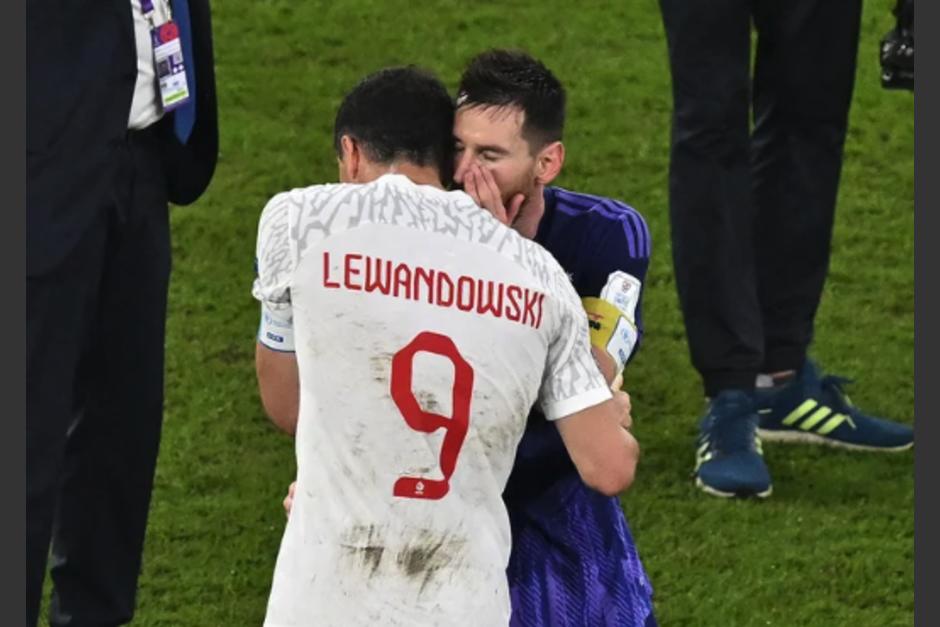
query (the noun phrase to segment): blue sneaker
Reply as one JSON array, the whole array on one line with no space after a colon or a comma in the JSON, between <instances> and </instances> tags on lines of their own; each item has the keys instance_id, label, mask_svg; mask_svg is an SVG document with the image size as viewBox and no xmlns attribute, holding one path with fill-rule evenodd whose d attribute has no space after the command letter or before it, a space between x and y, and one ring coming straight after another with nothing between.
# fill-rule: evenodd
<instances>
[{"instance_id":1,"label":"blue sneaker","mask_svg":"<svg viewBox=\"0 0 940 627\"><path fill-rule=\"evenodd\" d=\"M744 497L755 496L763 498L771 494L772 488L770 475L762 456L761 444L757 432L758 418L756 400L753 394L738 390L727 390L718 394L711 402L707 413L700 423L700 434L697 441L696 464L694 473L696 485L708 494L723 497Z\"/></svg>"},{"instance_id":2,"label":"blue sneaker","mask_svg":"<svg viewBox=\"0 0 940 627\"><path fill-rule=\"evenodd\" d=\"M821 376L815 364L808 360L792 381L776 391L761 392L759 434L766 441L818 443L848 449L874 451L901 451L913 447L913 431L910 426L867 415L852 404L842 387L852 380L832 375Z\"/></svg>"}]
</instances>

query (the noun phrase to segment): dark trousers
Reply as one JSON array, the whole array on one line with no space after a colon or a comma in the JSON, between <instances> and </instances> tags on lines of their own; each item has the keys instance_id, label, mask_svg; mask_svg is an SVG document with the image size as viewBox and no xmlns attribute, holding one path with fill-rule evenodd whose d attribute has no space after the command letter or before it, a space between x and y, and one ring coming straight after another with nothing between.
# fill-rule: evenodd
<instances>
[{"instance_id":1,"label":"dark trousers","mask_svg":"<svg viewBox=\"0 0 940 627\"><path fill-rule=\"evenodd\" d=\"M813 322L828 269L833 219L856 64L861 10L861 0L660 0L668 44L674 102L669 183L669 194L674 270L693 364L702 376L709 397L726 388L753 389L756 373L800 368L813 335ZM751 81L750 52L752 22L757 34L756 63Z\"/></svg>"},{"instance_id":2,"label":"dark trousers","mask_svg":"<svg viewBox=\"0 0 940 627\"><path fill-rule=\"evenodd\" d=\"M116 156L118 174L111 198L103 199L100 214L62 264L50 272L27 279L27 624L36 625L51 539L51 574L54 586L50 617L50 625L91 626L119 625L132 618L162 420L165 312L170 265L168 212L165 180L156 149L148 132L132 134Z\"/></svg>"}]
</instances>

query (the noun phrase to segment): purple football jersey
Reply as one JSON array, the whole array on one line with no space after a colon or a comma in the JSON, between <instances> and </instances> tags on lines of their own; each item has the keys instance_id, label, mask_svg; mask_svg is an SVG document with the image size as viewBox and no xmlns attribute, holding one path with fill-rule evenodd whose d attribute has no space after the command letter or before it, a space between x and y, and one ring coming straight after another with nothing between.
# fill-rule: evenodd
<instances>
[{"instance_id":1,"label":"purple football jersey","mask_svg":"<svg viewBox=\"0 0 940 627\"><path fill-rule=\"evenodd\" d=\"M597 626L640 627L654 625L652 591L618 498L607 497L587 487L581 480L554 425L533 410L518 450L515 464L504 494L512 529L512 550L507 571L510 586L513 626L593 627ZM643 284L650 257L650 237L645 221L638 212L621 202L552 187L545 190L546 211L535 239L560 261L581 297L599 297L614 272L626 273ZM633 357L642 335L641 290L635 311L637 340L629 357Z\"/></svg>"}]
</instances>

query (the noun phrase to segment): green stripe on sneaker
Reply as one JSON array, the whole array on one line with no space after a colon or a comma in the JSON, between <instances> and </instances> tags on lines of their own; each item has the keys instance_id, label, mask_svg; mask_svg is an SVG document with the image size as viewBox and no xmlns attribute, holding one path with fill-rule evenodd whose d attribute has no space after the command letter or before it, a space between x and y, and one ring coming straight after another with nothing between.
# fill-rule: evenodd
<instances>
[{"instance_id":1,"label":"green stripe on sneaker","mask_svg":"<svg viewBox=\"0 0 940 627\"><path fill-rule=\"evenodd\" d=\"M783 419L782 424L787 426L791 426L819 404L814 399L807 399Z\"/></svg>"},{"instance_id":2,"label":"green stripe on sneaker","mask_svg":"<svg viewBox=\"0 0 940 627\"><path fill-rule=\"evenodd\" d=\"M801 424L799 425L802 430L810 430L833 412L827 407L823 406L818 409Z\"/></svg>"},{"instance_id":3,"label":"green stripe on sneaker","mask_svg":"<svg viewBox=\"0 0 940 627\"><path fill-rule=\"evenodd\" d=\"M831 418L821 427L816 432L821 435L826 435L837 427L849 417L844 414L836 414Z\"/></svg>"}]
</instances>

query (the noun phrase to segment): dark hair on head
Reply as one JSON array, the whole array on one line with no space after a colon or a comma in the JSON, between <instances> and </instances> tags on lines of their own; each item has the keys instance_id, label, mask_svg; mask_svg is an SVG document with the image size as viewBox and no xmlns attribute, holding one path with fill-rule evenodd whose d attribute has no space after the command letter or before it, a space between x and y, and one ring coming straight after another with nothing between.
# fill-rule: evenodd
<instances>
[{"instance_id":1,"label":"dark hair on head","mask_svg":"<svg viewBox=\"0 0 940 627\"><path fill-rule=\"evenodd\" d=\"M368 158L376 163L389 164L398 160L404 160L419 166L434 166L440 173L442 185L449 186L453 174L454 148L453 135L454 105L445 87L433 74L413 66L382 69L364 78L343 99L336 116L334 127L334 146L338 156L342 157L341 137L347 134L357 140Z\"/></svg>"},{"instance_id":2,"label":"dark hair on head","mask_svg":"<svg viewBox=\"0 0 940 627\"><path fill-rule=\"evenodd\" d=\"M524 112L523 135L529 142L532 149L538 149L551 142L561 140L564 128L566 96L564 88L551 71L541 62L524 52L515 50L493 49L482 53L473 58L461 77L456 103L458 107L517 107Z\"/></svg>"}]
</instances>

